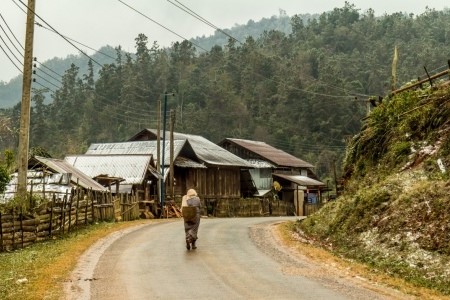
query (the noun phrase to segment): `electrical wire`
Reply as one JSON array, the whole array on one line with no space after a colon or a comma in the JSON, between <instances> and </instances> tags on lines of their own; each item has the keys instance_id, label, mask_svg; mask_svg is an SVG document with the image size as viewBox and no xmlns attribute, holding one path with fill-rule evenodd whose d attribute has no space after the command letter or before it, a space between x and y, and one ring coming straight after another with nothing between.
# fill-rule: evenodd
<instances>
[{"instance_id":1,"label":"electrical wire","mask_svg":"<svg viewBox=\"0 0 450 300\"><path fill-rule=\"evenodd\" d=\"M243 43L234 37L219 28L212 23L207 20L179 1L175 0L179 5L176 4L170 0L167 0L168 2L187 13L197 19L209 26L215 29L241 44L244 45ZM295 90L301 91L307 93L324 97L341 98L347 98L351 95L333 95L314 92L304 89L300 89L296 87L290 85L286 85ZM272 78L267 77L254 71L251 71L256 75L273 82L281 84L285 84L284 82L280 82ZM264 53L257 52L262 56L267 57ZM359 95L354 93L350 93L353 95ZM281 59L278 55L277 58ZM323 83L327 85L327 83ZM368 95L363 95L366 96Z\"/></svg>"},{"instance_id":2,"label":"electrical wire","mask_svg":"<svg viewBox=\"0 0 450 300\"><path fill-rule=\"evenodd\" d=\"M64 35L62 35L63 37L80 45L96 52L114 60L116 60L116 57L110 56L110 55L97 50L91 47L73 39ZM36 25L49 31L57 34L60 35L59 33L52 29L48 28L45 26L37 22L35 22Z\"/></svg>"},{"instance_id":3,"label":"electrical wire","mask_svg":"<svg viewBox=\"0 0 450 300\"><path fill-rule=\"evenodd\" d=\"M6 56L17 69L18 71L19 69L19 72L23 74L23 72L15 63L11 58L6 51L2 46L1 44L0 47L2 51L3 51ZM22 64L23 66L23 63Z\"/></svg>"},{"instance_id":4,"label":"electrical wire","mask_svg":"<svg viewBox=\"0 0 450 300\"><path fill-rule=\"evenodd\" d=\"M49 27L56 33L72 46L94 62L101 67L102 67L102 64L101 64L87 54L75 45L68 39L63 35L61 34L49 24L34 11L31 10L26 4L21 1L23 0L18 0L19 2L29 10L37 17Z\"/></svg>"},{"instance_id":5,"label":"electrical wire","mask_svg":"<svg viewBox=\"0 0 450 300\"><path fill-rule=\"evenodd\" d=\"M12 56L23 66L23 62L17 57L8 45L6 41L5 41L1 35L0 34L0 38L4 45L9 51Z\"/></svg>"},{"instance_id":6,"label":"electrical wire","mask_svg":"<svg viewBox=\"0 0 450 300\"><path fill-rule=\"evenodd\" d=\"M227 36L231 39L237 42L242 45L244 45L242 42L237 39L207 20L196 13L188 7L182 3L176 0L175 1L180 5L178 5L173 2L169 0L167 0L168 2L184 11L192 16L197 19L211 27L218 31Z\"/></svg>"},{"instance_id":7,"label":"electrical wire","mask_svg":"<svg viewBox=\"0 0 450 300\"><path fill-rule=\"evenodd\" d=\"M189 40L174 31L165 26L149 17L135 8L133 7L121 0L117 0L121 3L137 13L149 20L168 31L184 40L188 41ZM192 44L206 52L208 52L209 51L205 49L199 45L191 42Z\"/></svg>"}]
</instances>

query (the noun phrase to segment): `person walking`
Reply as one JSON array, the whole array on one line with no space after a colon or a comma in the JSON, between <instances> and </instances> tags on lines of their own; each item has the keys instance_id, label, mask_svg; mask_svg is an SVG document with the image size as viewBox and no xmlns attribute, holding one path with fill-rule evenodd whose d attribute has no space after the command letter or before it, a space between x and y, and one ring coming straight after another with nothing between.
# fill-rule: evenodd
<instances>
[{"instance_id":1,"label":"person walking","mask_svg":"<svg viewBox=\"0 0 450 300\"><path fill-rule=\"evenodd\" d=\"M186 246L187 250L197 249L196 242L198 238L198 231L200 223L200 219L201 201L194 189L189 189L185 195L182 200L182 212L184 220L185 236L186 242Z\"/></svg>"}]
</instances>

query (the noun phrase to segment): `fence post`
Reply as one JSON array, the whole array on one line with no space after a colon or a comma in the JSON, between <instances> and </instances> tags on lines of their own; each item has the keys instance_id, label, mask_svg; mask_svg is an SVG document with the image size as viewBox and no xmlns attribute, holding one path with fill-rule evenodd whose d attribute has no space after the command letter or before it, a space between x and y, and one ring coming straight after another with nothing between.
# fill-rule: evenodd
<instances>
[{"instance_id":1,"label":"fence post","mask_svg":"<svg viewBox=\"0 0 450 300\"><path fill-rule=\"evenodd\" d=\"M94 202L94 198L97 197L97 193L96 193L91 190L92 199L91 200L92 217L92 222L95 222L95 217Z\"/></svg>"},{"instance_id":2,"label":"fence post","mask_svg":"<svg viewBox=\"0 0 450 300\"><path fill-rule=\"evenodd\" d=\"M23 223L23 216L22 209L21 207L21 212L19 214L20 229L21 235L21 245L22 247L20 248L24 248L24 240ZM31 200L31 197L30 198Z\"/></svg>"},{"instance_id":3,"label":"fence post","mask_svg":"<svg viewBox=\"0 0 450 300\"><path fill-rule=\"evenodd\" d=\"M75 223L76 227L78 225L78 221L79 217L78 218L79 212L79 202L80 194L80 190L81 189L77 188L77 194L76 198L77 196L76 209Z\"/></svg>"},{"instance_id":4,"label":"fence post","mask_svg":"<svg viewBox=\"0 0 450 300\"><path fill-rule=\"evenodd\" d=\"M61 213L60 218L61 222L60 227L60 235L63 234L64 234L64 229L65 217L65 213L66 199L67 199L65 195L61 204ZM67 194L67 189L66 192Z\"/></svg>"},{"instance_id":5,"label":"fence post","mask_svg":"<svg viewBox=\"0 0 450 300\"><path fill-rule=\"evenodd\" d=\"M71 190L69 202L69 219L68 228L68 232L70 232L72 216L71 217L72 203L74 192L73 187Z\"/></svg>"},{"instance_id":6,"label":"fence post","mask_svg":"<svg viewBox=\"0 0 450 300\"><path fill-rule=\"evenodd\" d=\"M50 212L50 221L49 234L50 238L52 236L53 220L53 210L55 198L55 196L53 193L53 198L51 203Z\"/></svg>"},{"instance_id":7,"label":"fence post","mask_svg":"<svg viewBox=\"0 0 450 300\"><path fill-rule=\"evenodd\" d=\"M0 251L3 251L3 238L2 223L2 214L0 211Z\"/></svg>"},{"instance_id":8,"label":"fence post","mask_svg":"<svg viewBox=\"0 0 450 300\"><path fill-rule=\"evenodd\" d=\"M15 216L14 210L13 208L12 215L12 249L15 249L15 226L14 228Z\"/></svg>"}]
</instances>

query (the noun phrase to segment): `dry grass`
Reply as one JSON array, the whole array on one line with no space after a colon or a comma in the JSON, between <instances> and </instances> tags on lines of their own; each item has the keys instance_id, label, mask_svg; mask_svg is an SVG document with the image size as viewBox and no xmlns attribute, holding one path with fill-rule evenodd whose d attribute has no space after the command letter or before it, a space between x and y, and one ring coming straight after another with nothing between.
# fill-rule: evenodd
<instances>
[{"instance_id":1,"label":"dry grass","mask_svg":"<svg viewBox=\"0 0 450 300\"><path fill-rule=\"evenodd\" d=\"M295 253L297 253L307 257L323 265L332 266L337 269L338 272L344 272L353 277L361 277L373 282L393 288L403 293L419 299L429 300L446 299L450 299L450 297L442 295L435 291L420 287L415 286L399 278L389 276L376 271L365 265L336 256L329 251L315 246L303 241L295 236L293 232L293 222L279 224L276 231L283 243Z\"/></svg>"}]
</instances>

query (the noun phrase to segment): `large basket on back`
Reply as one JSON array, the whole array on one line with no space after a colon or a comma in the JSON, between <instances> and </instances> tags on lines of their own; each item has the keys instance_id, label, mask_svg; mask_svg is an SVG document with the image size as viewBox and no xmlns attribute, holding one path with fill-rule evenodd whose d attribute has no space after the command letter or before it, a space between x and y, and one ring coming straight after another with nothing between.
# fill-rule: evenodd
<instances>
[{"instance_id":1,"label":"large basket on back","mask_svg":"<svg viewBox=\"0 0 450 300\"><path fill-rule=\"evenodd\" d=\"M182 209L182 214L185 221L190 222L194 222L196 218L197 210L195 206L183 206Z\"/></svg>"}]
</instances>

